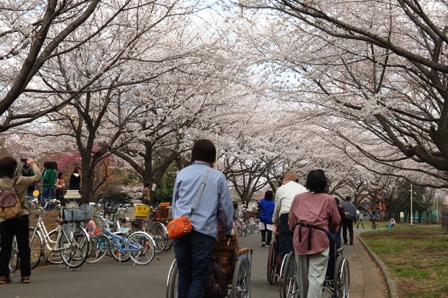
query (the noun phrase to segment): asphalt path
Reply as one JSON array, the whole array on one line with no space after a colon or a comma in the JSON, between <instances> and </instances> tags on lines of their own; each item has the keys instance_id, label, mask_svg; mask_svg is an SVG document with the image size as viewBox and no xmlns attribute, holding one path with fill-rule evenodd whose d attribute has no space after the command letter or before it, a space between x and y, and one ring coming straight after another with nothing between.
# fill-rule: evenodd
<instances>
[{"instance_id":1,"label":"asphalt path","mask_svg":"<svg viewBox=\"0 0 448 298\"><path fill-rule=\"evenodd\" d=\"M31 284L20 284L20 273L11 274L12 283L5 285L0 285L0 298L17 298L40 297L50 298L93 297L97 298L126 297L147 297L162 298L166 297L166 284L168 272L174 257L174 251L170 251L160 254L156 254L154 259L150 264L143 266L135 265L130 261L123 263L119 263L110 257L106 257L96 264L85 264L78 270L69 271L65 268L52 265L41 265L32 271ZM355 298L380 297L387 297L380 275L374 264L370 259L361 243L355 239L354 245L344 245L344 257L349 261L351 281L350 297ZM252 261L251 288L251 297L279 298L279 291L278 284L271 285L267 282L266 271L268 248L261 247L261 235L249 235L239 239L240 247L249 247L253 249ZM356 235L363 230L355 230ZM322 296L327 297L328 293Z\"/></svg>"}]
</instances>

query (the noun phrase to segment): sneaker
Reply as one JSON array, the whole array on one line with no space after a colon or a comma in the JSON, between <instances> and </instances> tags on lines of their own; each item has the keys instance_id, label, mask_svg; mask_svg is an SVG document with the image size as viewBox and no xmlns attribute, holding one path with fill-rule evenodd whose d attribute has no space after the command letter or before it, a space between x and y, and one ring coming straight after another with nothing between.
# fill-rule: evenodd
<instances>
[{"instance_id":1,"label":"sneaker","mask_svg":"<svg viewBox=\"0 0 448 298\"><path fill-rule=\"evenodd\" d=\"M263 247L266 247L266 243L264 242L263 241L261 246Z\"/></svg>"},{"instance_id":2,"label":"sneaker","mask_svg":"<svg viewBox=\"0 0 448 298\"><path fill-rule=\"evenodd\" d=\"M8 276L1 276L0 279L0 284L7 284L11 282L12 281L10 277Z\"/></svg>"},{"instance_id":3,"label":"sneaker","mask_svg":"<svg viewBox=\"0 0 448 298\"><path fill-rule=\"evenodd\" d=\"M350 245L353 245L353 241L350 241Z\"/></svg>"},{"instance_id":4,"label":"sneaker","mask_svg":"<svg viewBox=\"0 0 448 298\"><path fill-rule=\"evenodd\" d=\"M30 283L30 276L22 276L21 281L23 283Z\"/></svg>"}]
</instances>

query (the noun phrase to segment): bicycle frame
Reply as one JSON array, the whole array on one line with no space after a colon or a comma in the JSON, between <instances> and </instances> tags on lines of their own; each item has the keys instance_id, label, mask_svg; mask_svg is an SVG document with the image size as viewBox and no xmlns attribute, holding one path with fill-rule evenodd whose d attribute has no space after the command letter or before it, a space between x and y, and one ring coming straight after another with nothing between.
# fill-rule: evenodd
<instances>
[{"instance_id":1,"label":"bicycle frame","mask_svg":"<svg viewBox=\"0 0 448 298\"><path fill-rule=\"evenodd\" d=\"M49 232L48 231L42 219L41 213L42 214L43 210L40 210L41 214L40 214L35 230L34 228L33 236L34 238L35 233L38 233L42 239L44 247L48 249L49 251L54 252L62 250L62 248L57 247L57 244L62 236L62 226L58 224L58 226L54 229ZM58 233L57 234L57 238L54 242L49 236L49 235L54 232Z\"/></svg>"},{"instance_id":2,"label":"bicycle frame","mask_svg":"<svg viewBox=\"0 0 448 298\"><path fill-rule=\"evenodd\" d=\"M123 237L112 232L108 229L106 227L102 227L102 230L105 235L110 237L114 242L120 252L126 252L124 253L132 252L136 252L142 247L137 243L133 243L128 241L127 238Z\"/></svg>"},{"instance_id":3,"label":"bicycle frame","mask_svg":"<svg viewBox=\"0 0 448 298\"><path fill-rule=\"evenodd\" d=\"M40 208L40 213L36 227L33 232L32 238L37 232L43 241L43 246L51 252L56 252L67 249L69 247L58 247L58 244L62 236L65 235L69 242L71 248L73 244L73 233L69 235L62 229L62 225L60 224L54 229L49 232L48 231L42 219L42 212L44 212L43 208ZM54 232L58 233L57 234L57 239L53 240L48 236ZM43 250L42 253L43 255Z\"/></svg>"}]
</instances>

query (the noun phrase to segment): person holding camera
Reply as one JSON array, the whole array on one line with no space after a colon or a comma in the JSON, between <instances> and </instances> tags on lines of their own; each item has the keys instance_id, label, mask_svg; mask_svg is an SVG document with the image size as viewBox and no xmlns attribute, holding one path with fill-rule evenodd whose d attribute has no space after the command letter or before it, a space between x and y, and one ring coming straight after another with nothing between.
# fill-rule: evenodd
<instances>
[{"instance_id":1,"label":"person holding camera","mask_svg":"<svg viewBox=\"0 0 448 298\"><path fill-rule=\"evenodd\" d=\"M21 161L23 163L22 168L22 176L29 177L34 176L34 170L28 165L27 160L27 159L22 158ZM28 187L26 194L26 196L30 201L33 196L35 195L33 193L36 189L36 185L30 185L32 186ZM32 203L28 202L29 205Z\"/></svg>"},{"instance_id":2,"label":"person holding camera","mask_svg":"<svg viewBox=\"0 0 448 298\"><path fill-rule=\"evenodd\" d=\"M1 240L0 245L2 249L0 251L0 284L7 284L11 282L9 266L9 260L12 248L13 237L16 236L19 253L21 278L21 283L29 283L31 271L30 266L29 226L29 220L28 216L30 213L28 204L26 202L26 193L29 187L41 180L42 176L40 171L33 159L28 158L26 162L29 167L33 169L34 175L29 177L21 176L17 176L17 161L13 158L8 156L0 159L0 184L1 189L5 192L11 190L15 181L15 192L22 205L22 210L18 217L8 219L0 218L0 230Z\"/></svg>"}]
</instances>

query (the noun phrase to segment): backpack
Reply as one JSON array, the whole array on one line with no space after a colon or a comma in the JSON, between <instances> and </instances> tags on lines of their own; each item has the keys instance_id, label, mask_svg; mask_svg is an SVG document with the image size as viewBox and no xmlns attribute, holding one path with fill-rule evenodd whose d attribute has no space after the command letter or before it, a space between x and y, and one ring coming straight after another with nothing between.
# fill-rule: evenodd
<instances>
[{"instance_id":1,"label":"backpack","mask_svg":"<svg viewBox=\"0 0 448 298\"><path fill-rule=\"evenodd\" d=\"M22 204L19 199L15 191L16 183L19 177L15 177L11 190L9 192L5 192L0 188L0 217L6 220L15 218L20 216L22 209Z\"/></svg>"}]
</instances>

